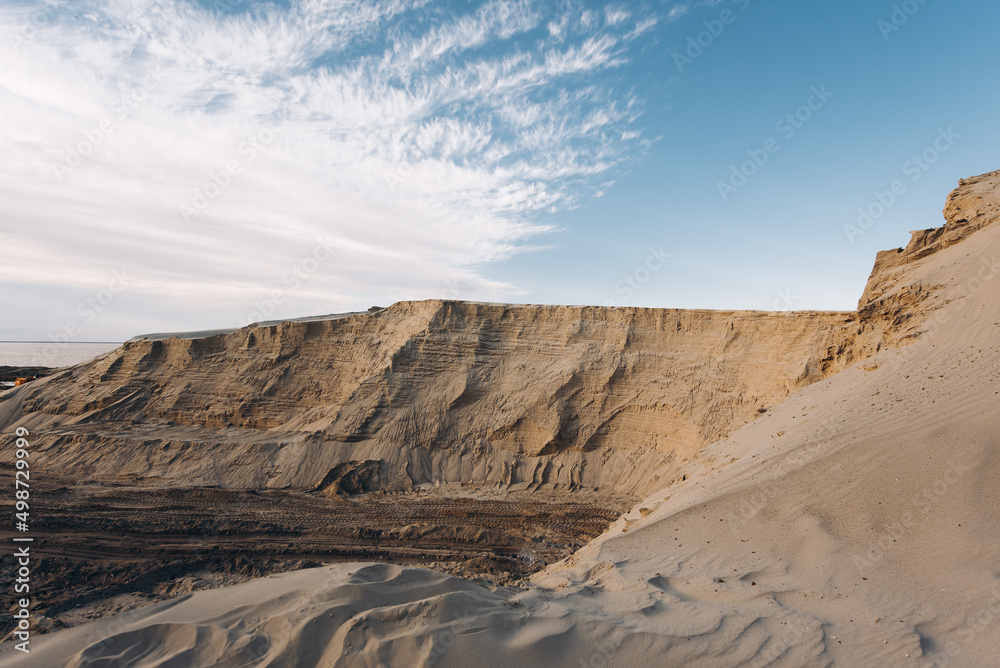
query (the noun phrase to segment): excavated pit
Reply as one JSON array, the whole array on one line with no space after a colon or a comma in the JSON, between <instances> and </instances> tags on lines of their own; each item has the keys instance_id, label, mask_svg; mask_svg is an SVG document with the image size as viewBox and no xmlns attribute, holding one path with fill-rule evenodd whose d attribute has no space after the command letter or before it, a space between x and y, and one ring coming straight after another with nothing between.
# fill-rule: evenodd
<instances>
[{"instance_id":1,"label":"excavated pit","mask_svg":"<svg viewBox=\"0 0 1000 668\"><path fill-rule=\"evenodd\" d=\"M0 394L0 427L9 435L18 426L31 431L34 533L41 566L36 575L39 628L56 628L181 593L291 568L340 560L391 560L511 583L566 555L600 533L638 497L665 485L703 448L766 412L790 394L890 346L905 345L919 335L937 286L907 283L905 266L964 238L997 216L978 192L995 182L996 174L965 180L949 199L944 229L916 232L908 248L880 253L857 312L786 313L502 305L446 301L406 302L368 313L255 326L209 336L140 339L89 362Z\"/></svg>"}]
</instances>

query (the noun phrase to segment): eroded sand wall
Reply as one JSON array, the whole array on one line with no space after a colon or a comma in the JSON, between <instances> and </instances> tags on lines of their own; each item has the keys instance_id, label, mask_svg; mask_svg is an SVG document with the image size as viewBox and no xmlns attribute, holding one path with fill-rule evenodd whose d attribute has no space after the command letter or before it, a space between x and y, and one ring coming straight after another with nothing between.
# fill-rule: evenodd
<instances>
[{"instance_id":1,"label":"eroded sand wall","mask_svg":"<svg viewBox=\"0 0 1000 668\"><path fill-rule=\"evenodd\" d=\"M429 482L582 487L641 494L667 482L674 471L699 450L754 419L792 393L888 346L904 345L918 335L928 297L939 287L907 279L909 265L968 236L998 217L988 191L996 181L988 175L967 180L949 197L944 228L916 232L909 248L880 253L857 312L768 313L621 308L529 306L440 301L404 302L375 313L319 322L289 322L203 338L134 341L98 359L6 394L0 405L1 425L23 424L34 431L41 465L57 467L62 473L133 474L239 486L314 486L335 466L346 461L381 460L381 479L388 490Z\"/></svg>"}]
</instances>

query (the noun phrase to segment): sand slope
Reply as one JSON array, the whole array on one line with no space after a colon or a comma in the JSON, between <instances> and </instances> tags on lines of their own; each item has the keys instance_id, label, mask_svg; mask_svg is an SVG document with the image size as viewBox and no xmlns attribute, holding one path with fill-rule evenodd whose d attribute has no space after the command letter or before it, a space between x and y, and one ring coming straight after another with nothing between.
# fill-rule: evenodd
<instances>
[{"instance_id":1,"label":"sand slope","mask_svg":"<svg viewBox=\"0 0 1000 668\"><path fill-rule=\"evenodd\" d=\"M859 329L853 314L825 313L782 314L492 305L432 301L397 304L378 313L314 322L291 322L205 338L132 341L111 354L21 390L15 422L35 432L40 466L83 475L135 474L241 487L313 487L333 468L348 461L382 460L386 488L399 489L428 482L604 488L645 494L702 446L716 440L805 385L833 371L829 349L838 350ZM212 467L205 467L207 450L212 450Z\"/></svg>"},{"instance_id":2,"label":"sand slope","mask_svg":"<svg viewBox=\"0 0 1000 668\"><path fill-rule=\"evenodd\" d=\"M3 650L0 665L275 666L996 666L1000 652L1000 225L995 225L1000 172L969 180L950 202L949 226L938 232L917 232L909 247L881 256L861 308L919 294L924 315L903 348L888 348L796 393L728 438L703 448L670 485L650 496L582 551L536 576L528 589L490 589L428 571L381 565L350 565L290 573L157 606L122 619L112 618L41 638L29 661Z\"/></svg>"},{"instance_id":3,"label":"sand slope","mask_svg":"<svg viewBox=\"0 0 1000 668\"><path fill-rule=\"evenodd\" d=\"M38 466L65 474L145 476L239 487L310 488L347 461L380 461L383 487L394 491L428 483L601 489L642 495L664 485L700 448L724 436L791 394L904 335L914 322L893 320L902 309L913 319L922 312L912 306L927 295L918 293L874 305L863 313L783 313L687 311L660 309L516 306L437 301L401 303L372 314L249 328L208 337L133 341L102 358L0 396L0 428L26 427L34 433Z\"/></svg>"}]
</instances>

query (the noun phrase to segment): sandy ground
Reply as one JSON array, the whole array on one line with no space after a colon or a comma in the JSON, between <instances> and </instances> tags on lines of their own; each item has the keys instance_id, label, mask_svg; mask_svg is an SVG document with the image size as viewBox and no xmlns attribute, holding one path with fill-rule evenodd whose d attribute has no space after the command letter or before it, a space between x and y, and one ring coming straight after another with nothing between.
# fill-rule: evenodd
<instances>
[{"instance_id":1,"label":"sandy ground","mask_svg":"<svg viewBox=\"0 0 1000 668\"><path fill-rule=\"evenodd\" d=\"M912 345L888 350L798 392L728 438L705 448L683 471L683 478L650 496L580 552L534 576L528 589L495 588L423 569L379 564L347 564L281 574L210 592L200 592L39 638L29 658L3 648L1 666L713 666L996 666L1000 655L1000 332L1000 224L909 265L905 282L932 288L932 311Z\"/></svg>"},{"instance_id":2,"label":"sandy ground","mask_svg":"<svg viewBox=\"0 0 1000 668\"><path fill-rule=\"evenodd\" d=\"M35 481L31 532L33 619L37 631L51 631L134 609L181 594L233 584L274 573L340 562L374 561L422 566L495 584L514 584L568 555L601 533L635 501L568 492L470 492L431 490L392 494L334 495L287 490L239 490L171 485L158 480L113 479L81 480L47 474ZM0 590L14 590L15 566L7 557L0 581ZM17 623L10 617L0 620L0 633L7 635ZM0 486L15 486L11 475L0 475ZM0 531L0 540L11 541L12 533Z\"/></svg>"}]
</instances>

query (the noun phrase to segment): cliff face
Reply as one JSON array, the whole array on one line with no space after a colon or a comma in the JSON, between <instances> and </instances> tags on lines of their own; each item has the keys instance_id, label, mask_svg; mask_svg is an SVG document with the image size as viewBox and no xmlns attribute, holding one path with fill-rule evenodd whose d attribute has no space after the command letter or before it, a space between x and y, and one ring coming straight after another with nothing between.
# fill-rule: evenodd
<instances>
[{"instance_id":1,"label":"cliff face","mask_svg":"<svg viewBox=\"0 0 1000 668\"><path fill-rule=\"evenodd\" d=\"M979 230L1000 218L1000 170L979 176L961 180L959 187L950 193L944 210L945 226L911 232L911 240L905 248L883 251L877 254L875 265L859 304L859 310L862 314L878 310L880 301L902 291L913 291L915 287L909 278L906 270L921 260L964 240Z\"/></svg>"},{"instance_id":2,"label":"cliff face","mask_svg":"<svg viewBox=\"0 0 1000 668\"><path fill-rule=\"evenodd\" d=\"M39 466L91 474L128 474L232 485L314 487L336 466L348 462L378 462L380 485L391 490L428 482L580 487L639 493L664 482L702 447L727 435L795 391L879 350L915 337L933 301L934 286L907 281L907 267L936 250L961 240L998 217L995 193L1000 172L967 181L950 197L945 228L917 233L907 250L881 252L857 313L787 313L688 311L655 309L523 306L442 301L404 302L378 312L325 321L290 322L201 338L133 341L100 358L0 396L0 428L22 423L34 433Z\"/></svg>"},{"instance_id":3,"label":"cliff face","mask_svg":"<svg viewBox=\"0 0 1000 668\"><path fill-rule=\"evenodd\" d=\"M169 477L211 457L218 470L233 471L235 462L221 463L230 456L247 461L242 473L223 476L225 483L311 486L342 461L383 460L386 483L395 486L435 481L638 488L660 468L668 469L799 388L822 377L831 342L841 340L856 327L848 313L783 314L521 306L431 301L398 304L374 314L317 322L291 322L200 339L130 342L107 356L30 387L20 396L22 418L52 446L44 452L63 466Z\"/></svg>"}]
</instances>

